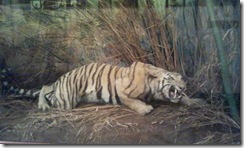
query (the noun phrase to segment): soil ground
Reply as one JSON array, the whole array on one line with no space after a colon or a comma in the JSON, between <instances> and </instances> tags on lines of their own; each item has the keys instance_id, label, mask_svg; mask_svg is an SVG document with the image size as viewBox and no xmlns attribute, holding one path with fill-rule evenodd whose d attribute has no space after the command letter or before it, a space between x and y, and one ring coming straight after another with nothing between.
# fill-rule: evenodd
<instances>
[{"instance_id":1,"label":"soil ground","mask_svg":"<svg viewBox=\"0 0 244 148\"><path fill-rule=\"evenodd\" d=\"M177 104L166 103L162 102L153 102L154 109L153 112L145 116L141 116L133 111L123 106L89 104L81 105L76 109L65 111L61 111L53 109L46 112L42 112L37 109L37 102L32 100L15 98L0 98L0 141L5 141L5 143L15 142L45 144L240 144L240 126L222 111L212 109L204 107L198 108L191 108Z\"/></svg>"}]
</instances>

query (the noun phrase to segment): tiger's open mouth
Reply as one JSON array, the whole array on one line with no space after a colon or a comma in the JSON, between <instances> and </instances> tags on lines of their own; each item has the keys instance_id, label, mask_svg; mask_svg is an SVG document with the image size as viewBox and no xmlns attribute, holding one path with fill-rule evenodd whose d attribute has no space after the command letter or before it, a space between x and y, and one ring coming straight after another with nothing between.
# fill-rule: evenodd
<instances>
[{"instance_id":1,"label":"tiger's open mouth","mask_svg":"<svg viewBox=\"0 0 244 148\"><path fill-rule=\"evenodd\" d=\"M177 87L172 85L172 87L171 85L168 92L169 94L168 95L170 100L173 102L178 102L182 96L184 91L184 89L181 89Z\"/></svg>"}]
</instances>

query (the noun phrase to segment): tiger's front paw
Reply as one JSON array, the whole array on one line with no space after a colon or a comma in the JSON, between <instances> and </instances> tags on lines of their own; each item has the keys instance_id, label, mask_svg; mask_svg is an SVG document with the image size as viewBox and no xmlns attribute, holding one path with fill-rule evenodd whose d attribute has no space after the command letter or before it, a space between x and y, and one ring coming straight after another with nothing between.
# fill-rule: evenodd
<instances>
[{"instance_id":1,"label":"tiger's front paw","mask_svg":"<svg viewBox=\"0 0 244 148\"><path fill-rule=\"evenodd\" d=\"M197 98L196 99L192 99L192 101L191 106L196 107L202 107L202 106L206 105L205 101L201 99Z\"/></svg>"},{"instance_id":2,"label":"tiger's front paw","mask_svg":"<svg viewBox=\"0 0 244 148\"><path fill-rule=\"evenodd\" d=\"M153 110L153 107L150 105L146 105L144 106L137 111L139 114L143 116L149 113Z\"/></svg>"},{"instance_id":3,"label":"tiger's front paw","mask_svg":"<svg viewBox=\"0 0 244 148\"><path fill-rule=\"evenodd\" d=\"M44 103L40 104L39 102L38 107L38 109L44 111L51 109L49 108L51 107L47 104Z\"/></svg>"}]
</instances>

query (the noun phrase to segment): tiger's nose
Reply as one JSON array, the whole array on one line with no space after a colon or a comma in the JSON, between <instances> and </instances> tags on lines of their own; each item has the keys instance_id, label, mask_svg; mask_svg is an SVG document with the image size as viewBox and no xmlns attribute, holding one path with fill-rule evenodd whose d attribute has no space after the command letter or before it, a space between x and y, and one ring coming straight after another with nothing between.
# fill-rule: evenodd
<instances>
[{"instance_id":1,"label":"tiger's nose","mask_svg":"<svg viewBox=\"0 0 244 148\"><path fill-rule=\"evenodd\" d=\"M179 88L181 90L185 90L186 88L186 84L184 83L180 85Z\"/></svg>"}]
</instances>

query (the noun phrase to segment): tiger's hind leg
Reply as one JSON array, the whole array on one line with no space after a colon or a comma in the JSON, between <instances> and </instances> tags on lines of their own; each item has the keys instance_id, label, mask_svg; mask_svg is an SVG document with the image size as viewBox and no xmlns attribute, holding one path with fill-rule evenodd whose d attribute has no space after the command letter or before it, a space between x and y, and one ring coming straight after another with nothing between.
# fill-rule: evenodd
<instances>
[{"instance_id":1,"label":"tiger's hind leg","mask_svg":"<svg viewBox=\"0 0 244 148\"><path fill-rule=\"evenodd\" d=\"M50 110L50 107L45 97L46 94L52 92L50 91L54 91L53 90L52 86L48 86L44 85L41 90L40 93L38 101L38 109L44 111L48 110L49 108Z\"/></svg>"}]
</instances>

